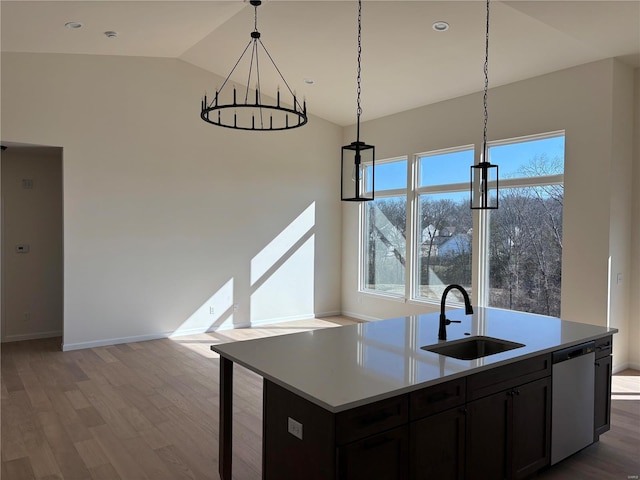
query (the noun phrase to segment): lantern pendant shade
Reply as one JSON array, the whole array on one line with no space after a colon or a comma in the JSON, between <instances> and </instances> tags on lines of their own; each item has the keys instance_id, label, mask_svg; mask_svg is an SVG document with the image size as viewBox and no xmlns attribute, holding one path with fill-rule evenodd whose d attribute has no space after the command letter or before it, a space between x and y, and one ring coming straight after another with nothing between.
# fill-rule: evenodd
<instances>
[{"instance_id":1,"label":"lantern pendant shade","mask_svg":"<svg viewBox=\"0 0 640 480\"><path fill-rule=\"evenodd\" d=\"M356 141L342 147L341 170L341 201L369 201L374 199L374 193L375 147L359 141Z\"/></svg>"},{"instance_id":2,"label":"lantern pendant shade","mask_svg":"<svg viewBox=\"0 0 640 480\"><path fill-rule=\"evenodd\" d=\"M498 209L498 166L485 161L482 158L480 163L471 166L471 182L470 186L471 194L471 209Z\"/></svg>"}]
</instances>

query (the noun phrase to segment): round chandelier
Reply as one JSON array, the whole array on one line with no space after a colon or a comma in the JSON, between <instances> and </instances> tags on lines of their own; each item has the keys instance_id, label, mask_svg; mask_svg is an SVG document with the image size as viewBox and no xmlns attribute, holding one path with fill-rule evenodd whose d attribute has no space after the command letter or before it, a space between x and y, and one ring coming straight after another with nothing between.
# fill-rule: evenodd
<instances>
[{"instance_id":1,"label":"round chandelier","mask_svg":"<svg viewBox=\"0 0 640 480\"><path fill-rule=\"evenodd\" d=\"M295 93L291 89L263 43L257 25L257 7L263 3L259 0L250 0L250 4L254 7L254 30L250 33L251 38L240 57L220 88L216 89L214 98L208 99L206 93L201 102L201 119L213 125L234 129L254 131L273 131L293 129L305 125L308 121L305 100L300 104ZM263 98L261 87L261 79L259 66L260 52L265 54L286 88L288 95L281 100L280 87L277 92L275 103L270 103ZM248 52L251 52L246 87L242 89L238 89L234 86L225 90L231 76ZM251 90L249 86L255 81L255 89Z\"/></svg>"}]
</instances>

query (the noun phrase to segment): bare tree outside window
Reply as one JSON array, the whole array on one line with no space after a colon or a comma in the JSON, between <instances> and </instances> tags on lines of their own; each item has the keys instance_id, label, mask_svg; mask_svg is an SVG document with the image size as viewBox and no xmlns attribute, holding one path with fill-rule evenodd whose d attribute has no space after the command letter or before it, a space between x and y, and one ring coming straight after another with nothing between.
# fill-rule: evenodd
<instances>
[{"instance_id":1,"label":"bare tree outside window","mask_svg":"<svg viewBox=\"0 0 640 480\"><path fill-rule=\"evenodd\" d=\"M379 162L375 167L375 183L376 199L362 205L363 231L364 237L362 243L364 252L363 279L362 289L390 295L405 296L405 270L407 265L406 242L407 193L407 159L403 157Z\"/></svg>"},{"instance_id":2,"label":"bare tree outside window","mask_svg":"<svg viewBox=\"0 0 640 480\"><path fill-rule=\"evenodd\" d=\"M499 209L490 213L489 272L489 306L554 316L560 316L561 296L562 222L564 188L560 179L553 183L528 186L512 186L500 189ZM517 174L519 178L561 178L563 173L563 158L557 157L550 159L544 154L531 158L519 168ZM518 183L514 178L510 184Z\"/></svg>"},{"instance_id":3,"label":"bare tree outside window","mask_svg":"<svg viewBox=\"0 0 640 480\"><path fill-rule=\"evenodd\" d=\"M367 289L404 295L405 291L406 243L406 197L387 197L374 200L366 204L367 230L368 236L366 244L368 252L366 274Z\"/></svg>"},{"instance_id":4,"label":"bare tree outside window","mask_svg":"<svg viewBox=\"0 0 640 480\"><path fill-rule=\"evenodd\" d=\"M439 301L445 287L453 283L460 284L470 291L471 285L472 216L468 201L458 198L460 194L425 194L419 196L419 209L417 262L419 270L419 276L417 296Z\"/></svg>"},{"instance_id":5,"label":"bare tree outside window","mask_svg":"<svg viewBox=\"0 0 640 480\"><path fill-rule=\"evenodd\" d=\"M451 284L459 284L472 294L472 271L488 271L487 277L475 279L480 292L488 294L479 298L479 305L555 316L559 316L561 307L562 221L564 194L564 133L555 133L497 142L489 146L489 159L500 167L499 209L484 212L472 211L469 204L469 169L477 155L472 146L441 150L415 155L410 163L406 157L385 160L375 165L376 199L361 205L362 233L361 281L360 290L368 292L427 301L439 302L444 289ZM474 219L489 237L474 243ZM453 294L449 299L462 301ZM413 212L408 224L409 212Z\"/></svg>"}]
</instances>

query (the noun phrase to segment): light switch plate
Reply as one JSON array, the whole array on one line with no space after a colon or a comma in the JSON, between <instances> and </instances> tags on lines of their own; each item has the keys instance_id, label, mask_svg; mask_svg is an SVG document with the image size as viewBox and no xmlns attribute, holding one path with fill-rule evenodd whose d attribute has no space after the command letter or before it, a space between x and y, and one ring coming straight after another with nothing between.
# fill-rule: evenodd
<instances>
[{"instance_id":1,"label":"light switch plate","mask_svg":"<svg viewBox=\"0 0 640 480\"><path fill-rule=\"evenodd\" d=\"M288 417L288 432L301 440L303 439L303 425L299 422L295 420L290 417Z\"/></svg>"}]
</instances>

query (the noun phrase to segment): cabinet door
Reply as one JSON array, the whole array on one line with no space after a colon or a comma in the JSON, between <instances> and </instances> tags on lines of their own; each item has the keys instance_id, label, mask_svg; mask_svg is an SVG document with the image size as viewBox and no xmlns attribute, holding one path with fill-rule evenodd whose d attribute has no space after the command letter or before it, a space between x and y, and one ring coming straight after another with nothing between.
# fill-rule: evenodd
<instances>
[{"instance_id":1,"label":"cabinet door","mask_svg":"<svg viewBox=\"0 0 640 480\"><path fill-rule=\"evenodd\" d=\"M471 479L480 478L484 480L502 480L506 478L509 471L507 467L507 460L511 454L510 445L508 441L508 433L512 404L510 392L502 391L474 401L467 404L466 433L466 477Z\"/></svg>"},{"instance_id":2,"label":"cabinet door","mask_svg":"<svg viewBox=\"0 0 640 480\"><path fill-rule=\"evenodd\" d=\"M594 441L598 440L600 435L610 429L611 392L612 356L605 356L607 357L597 358L595 364L595 374L594 423Z\"/></svg>"},{"instance_id":3,"label":"cabinet door","mask_svg":"<svg viewBox=\"0 0 640 480\"><path fill-rule=\"evenodd\" d=\"M403 480L407 478L408 466L408 434L406 425L342 446L338 448L338 472L337 479L342 480L370 480L374 479L397 480Z\"/></svg>"},{"instance_id":4,"label":"cabinet door","mask_svg":"<svg viewBox=\"0 0 640 480\"><path fill-rule=\"evenodd\" d=\"M409 440L410 450L410 479L415 480L421 479L428 480L462 480L464 476L465 442L465 409L461 407L448 410L444 412L424 418L410 424Z\"/></svg>"},{"instance_id":5,"label":"cabinet door","mask_svg":"<svg viewBox=\"0 0 640 480\"><path fill-rule=\"evenodd\" d=\"M513 415L511 432L512 438L512 461L511 466L512 478L517 479L524 478L548 465L550 461L551 394L551 378L547 377L515 388L511 392L513 401Z\"/></svg>"}]
</instances>

